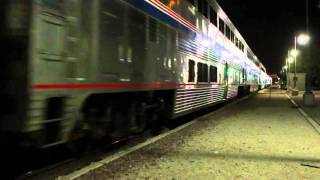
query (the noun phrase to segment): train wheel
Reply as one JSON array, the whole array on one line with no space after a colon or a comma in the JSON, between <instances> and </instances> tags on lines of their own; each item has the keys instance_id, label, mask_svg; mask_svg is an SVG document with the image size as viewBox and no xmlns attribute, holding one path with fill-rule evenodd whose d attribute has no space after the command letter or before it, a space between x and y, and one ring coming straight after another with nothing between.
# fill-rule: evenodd
<instances>
[{"instance_id":1,"label":"train wheel","mask_svg":"<svg viewBox=\"0 0 320 180\"><path fill-rule=\"evenodd\" d=\"M104 110L103 116L102 119L104 126L104 130L106 134L107 138L110 138L113 131L114 131L113 122L115 119L116 114L115 113L115 107L110 104L109 105L108 104Z\"/></svg>"},{"instance_id":2,"label":"train wheel","mask_svg":"<svg viewBox=\"0 0 320 180\"><path fill-rule=\"evenodd\" d=\"M129 128L130 132L136 134L142 133L146 128L147 124L147 121L145 111L145 104L143 103L136 103L136 102L131 104L128 110L129 110L128 116L130 125Z\"/></svg>"},{"instance_id":3,"label":"train wheel","mask_svg":"<svg viewBox=\"0 0 320 180\"><path fill-rule=\"evenodd\" d=\"M89 133L88 124L82 121L80 122L79 120L73 128L70 134L69 140L67 146L70 152L76 155L76 156L80 156L86 153L89 149Z\"/></svg>"},{"instance_id":4,"label":"train wheel","mask_svg":"<svg viewBox=\"0 0 320 180\"><path fill-rule=\"evenodd\" d=\"M128 130L129 126L128 117L127 119L128 113L127 108L122 105L124 104L114 104L113 107L114 108L112 112L112 129L111 138L114 140L120 139L124 137L129 135L129 131Z\"/></svg>"},{"instance_id":5,"label":"train wheel","mask_svg":"<svg viewBox=\"0 0 320 180\"><path fill-rule=\"evenodd\" d=\"M77 122L76 126L73 128L70 139L69 148L73 153L79 156L85 154L96 147L96 144L99 144L100 142L105 140L105 133L103 129L104 126L102 125L101 120L101 114L98 108L92 107L87 110L87 111L83 113L83 119Z\"/></svg>"}]
</instances>

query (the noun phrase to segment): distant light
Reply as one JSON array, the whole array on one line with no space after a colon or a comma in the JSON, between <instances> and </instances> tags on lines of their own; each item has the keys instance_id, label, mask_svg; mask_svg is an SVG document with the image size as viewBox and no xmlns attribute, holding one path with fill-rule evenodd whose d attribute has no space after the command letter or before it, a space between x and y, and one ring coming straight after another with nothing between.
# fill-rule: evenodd
<instances>
[{"instance_id":1,"label":"distant light","mask_svg":"<svg viewBox=\"0 0 320 180\"><path fill-rule=\"evenodd\" d=\"M308 34L301 34L297 37L297 41L299 45L303 45L303 46L308 44L311 38Z\"/></svg>"},{"instance_id":2,"label":"distant light","mask_svg":"<svg viewBox=\"0 0 320 180\"><path fill-rule=\"evenodd\" d=\"M283 67L286 71L288 68L287 64L286 66Z\"/></svg>"},{"instance_id":3,"label":"distant light","mask_svg":"<svg viewBox=\"0 0 320 180\"><path fill-rule=\"evenodd\" d=\"M289 64L293 63L294 59L292 57L288 57L287 60Z\"/></svg>"},{"instance_id":4,"label":"distant light","mask_svg":"<svg viewBox=\"0 0 320 180\"><path fill-rule=\"evenodd\" d=\"M297 50L293 49L290 51L290 55L293 57L297 57L299 55L299 51Z\"/></svg>"}]
</instances>

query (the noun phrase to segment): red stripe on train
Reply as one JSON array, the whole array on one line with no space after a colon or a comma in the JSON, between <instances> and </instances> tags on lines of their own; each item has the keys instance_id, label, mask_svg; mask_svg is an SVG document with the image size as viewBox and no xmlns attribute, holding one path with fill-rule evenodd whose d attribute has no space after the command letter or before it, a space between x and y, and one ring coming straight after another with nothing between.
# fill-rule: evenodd
<instances>
[{"instance_id":1,"label":"red stripe on train","mask_svg":"<svg viewBox=\"0 0 320 180\"><path fill-rule=\"evenodd\" d=\"M114 88L130 88L149 87L177 87L181 86L206 85L206 86L211 84L169 84L153 83L151 84L46 84L34 85L33 84L32 89L36 90L45 89L95 89Z\"/></svg>"}]
</instances>

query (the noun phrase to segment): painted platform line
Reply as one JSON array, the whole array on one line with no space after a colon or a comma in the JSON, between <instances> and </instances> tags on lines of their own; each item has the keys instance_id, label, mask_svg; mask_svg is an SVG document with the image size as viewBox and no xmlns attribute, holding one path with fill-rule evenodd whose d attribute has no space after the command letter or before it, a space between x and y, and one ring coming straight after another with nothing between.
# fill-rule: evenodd
<instances>
[{"instance_id":1,"label":"painted platform line","mask_svg":"<svg viewBox=\"0 0 320 180\"><path fill-rule=\"evenodd\" d=\"M158 136L152 138L148 140L147 141L132 147L126 150L121 151L113 155L109 156L102 160L97 162L94 162L87 166L83 168L68 175L59 177L56 179L61 180L73 180L79 178L84 175L94 171L95 170L116 160L127 155L154 143L168 136L178 132L201 120L206 119L228 108L229 107L234 105L247 99L248 99L248 97L244 97L228 104L225 106L215 111L202 116L192 121L182 125L172 130Z\"/></svg>"},{"instance_id":2,"label":"painted platform line","mask_svg":"<svg viewBox=\"0 0 320 180\"><path fill-rule=\"evenodd\" d=\"M302 115L310 124L315 130L316 131L320 134L320 125L305 112L291 97L287 94L286 95L291 102L292 104L296 106L298 110Z\"/></svg>"}]
</instances>

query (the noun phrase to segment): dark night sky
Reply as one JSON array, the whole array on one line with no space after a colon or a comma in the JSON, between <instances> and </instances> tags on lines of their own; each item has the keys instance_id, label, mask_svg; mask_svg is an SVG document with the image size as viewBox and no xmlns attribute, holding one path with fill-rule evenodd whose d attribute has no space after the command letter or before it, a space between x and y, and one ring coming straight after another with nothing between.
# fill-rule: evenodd
<instances>
[{"instance_id":1,"label":"dark night sky","mask_svg":"<svg viewBox=\"0 0 320 180\"><path fill-rule=\"evenodd\" d=\"M296 0L292 1L272 0L217 0L217 1L229 17L246 40L249 45L265 66L266 66L268 73L272 73L279 72L284 64L288 49L294 45L294 35L298 33L306 30L306 0ZM320 48L320 4L319 0L309 0L310 34L312 37L312 44L316 45Z\"/></svg>"}]
</instances>

